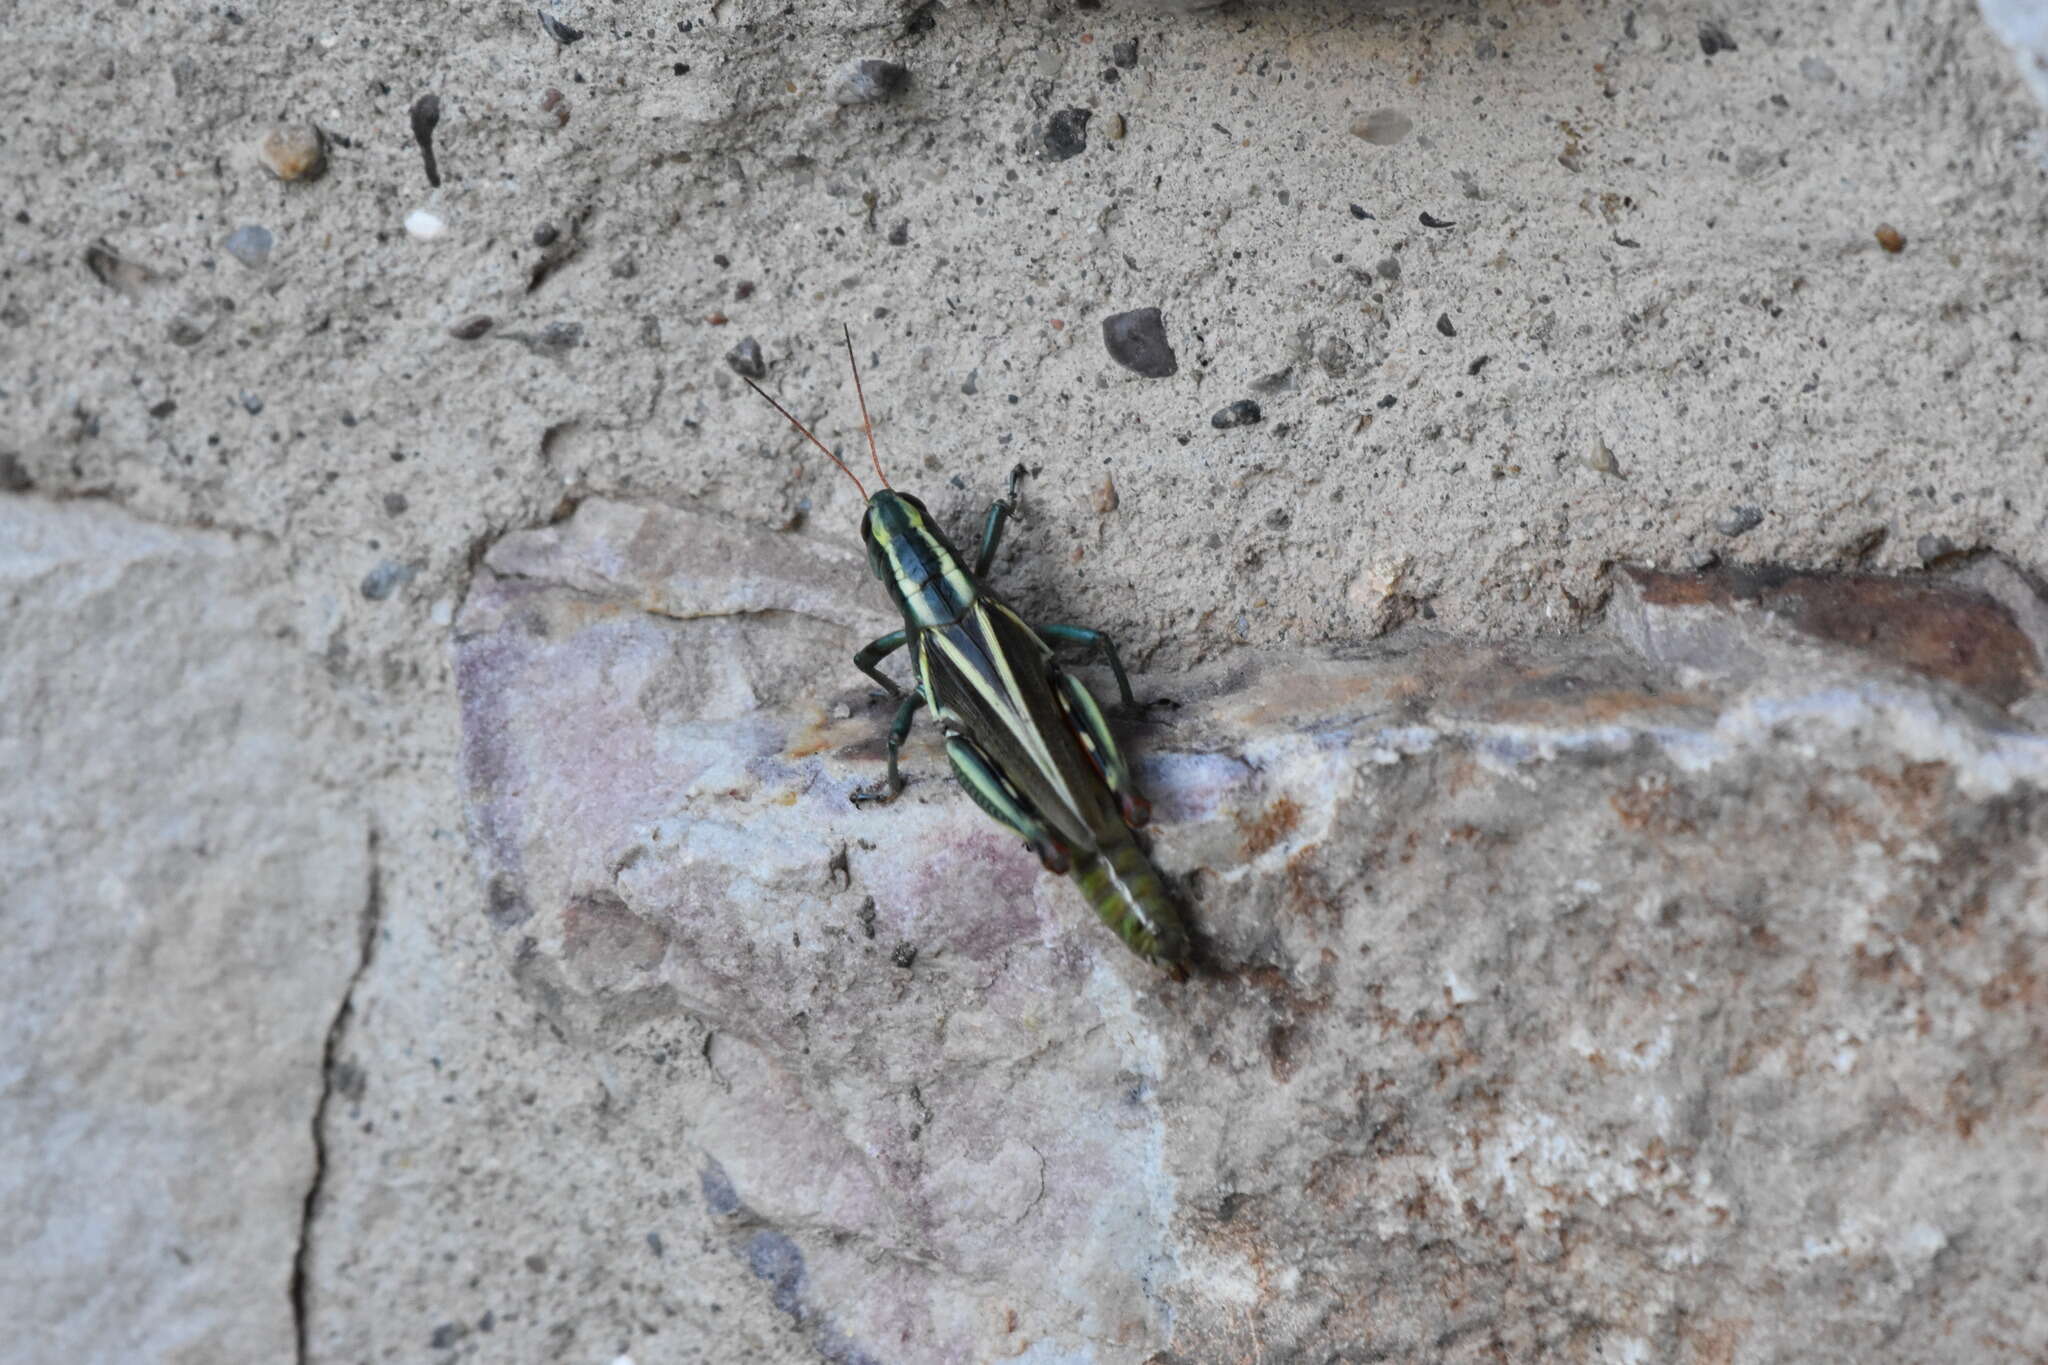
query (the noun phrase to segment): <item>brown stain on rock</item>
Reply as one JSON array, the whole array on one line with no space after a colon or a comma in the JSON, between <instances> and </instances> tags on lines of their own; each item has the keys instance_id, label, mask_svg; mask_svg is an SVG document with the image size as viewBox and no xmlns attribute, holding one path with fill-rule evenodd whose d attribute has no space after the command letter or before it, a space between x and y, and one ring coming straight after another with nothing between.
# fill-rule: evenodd
<instances>
[{"instance_id":1,"label":"brown stain on rock","mask_svg":"<svg viewBox=\"0 0 2048 1365\"><path fill-rule=\"evenodd\" d=\"M1961 687L2005 707L2043 685L2042 662L2007 608L1983 594L1936 581L1857 573L1815 573L1763 565L1681 574L1633 568L1627 570L1648 607L1758 608L1802 635L1820 642L1865 653L1890 664Z\"/></svg>"},{"instance_id":2,"label":"brown stain on rock","mask_svg":"<svg viewBox=\"0 0 2048 1365\"><path fill-rule=\"evenodd\" d=\"M1300 805L1291 797L1282 795L1254 817L1237 816L1237 822L1244 839L1244 857L1254 858L1273 848L1298 827L1302 811Z\"/></svg>"}]
</instances>

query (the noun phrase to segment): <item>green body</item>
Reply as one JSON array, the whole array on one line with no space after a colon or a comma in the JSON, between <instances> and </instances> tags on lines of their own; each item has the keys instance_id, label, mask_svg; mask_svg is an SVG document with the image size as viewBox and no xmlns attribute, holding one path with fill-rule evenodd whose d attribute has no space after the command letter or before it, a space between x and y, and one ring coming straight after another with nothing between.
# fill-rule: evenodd
<instances>
[{"instance_id":1,"label":"green body","mask_svg":"<svg viewBox=\"0 0 2048 1365\"><path fill-rule=\"evenodd\" d=\"M872 566L904 616L905 628L876 640L856 656L856 665L902 701L890 734L886 791L855 793L855 801L887 800L901 785L896 756L918 707L929 706L945 734L948 756L964 789L985 811L1026 840L1049 870L1070 873L1099 916L1137 954L1178 974L1190 951L1179 912L1132 832L1149 814L1096 703L1085 687L1060 667L1047 640L1097 645L1113 669L1124 705L1133 704L1129 683L1111 642L1098 632L1065 626L1032 627L982 584L1011 505L1006 497L990 507L975 568L971 573L919 500L886 488L870 498L861 525ZM919 689L908 695L875 667L883 657L906 644L911 648ZM1011 476L1012 496L1023 469Z\"/></svg>"}]
</instances>

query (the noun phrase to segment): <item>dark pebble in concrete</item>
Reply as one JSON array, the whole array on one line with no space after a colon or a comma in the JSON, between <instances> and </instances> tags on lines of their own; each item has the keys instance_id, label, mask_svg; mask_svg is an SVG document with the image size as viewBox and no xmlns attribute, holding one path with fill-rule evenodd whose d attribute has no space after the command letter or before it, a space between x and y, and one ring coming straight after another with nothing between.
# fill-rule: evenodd
<instances>
[{"instance_id":1,"label":"dark pebble in concrete","mask_svg":"<svg viewBox=\"0 0 2048 1365\"><path fill-rule=\"evenodd\" d=\"M893 224L886 237L888 244L895 246L900 246L908 244L910 237L910 224L906 219Z\"/></svg>"},{"instance_id":2,"label":"dark pebble in concrete","mask_svg":"<svg viewBox=\"0 0 2048 1365\"><path fill-rule=\"evenodd\" d=\"M1091 111L1079 108L1068 108L1057 111L1048 119L1042 138L1046 157L1050 160L1068 159L1085 151L1087 124L1092 116Z\"/></svg>"},{"instance_id":3,"label":"dark pebble in concrete","mask_svg":"<svg viewBox=\"0 0 2048 1365\"><path fill-rule=\"evenodd\" d=\"M1362 220L1370 219L1372 215L1361 205L1352 202L1349 206L1349 212L1355 219Z\"/></svg>"},{"instance_id":4,"label":"dark pebble in concrete","mask_svg":"<svg viewBox=\"0 0 2048 1365\"><path fill-rule=\"evenodd\" d=\"M409 502L404 494L397 492L392 492L384 495L382 502L385 511L388 515L395 516L403 514L409 507Z\"/></svg>"},{"instance_id":5,"label":"dark pebble in concrete","mask_svg":"<svg viewBox=\"0 0 2048 1365\"><path fill-rule=\"evenodd\" d=\"M475 315L449 328L449 335L457 340L470 341L481 338L491 330L494 325L494 319L488 315Z\"/></svg>"},{"instance_id":6,"label":"dark pebble in concrete","mask_svg":"<svg viewBox=\"0 0 2048 1365\"><path fill-rule=\"evenodd\" d=\"M1112 46L1111 51L1112 60L1117 67L1128 69L1135 67L1138 59L1139 44L1137 39L1133 38L1119 41Z\"/></svg>"},{"instance_id":7,"label":"dark pebble in concrete","mask_svg":"<svg viewBox=\"0 0 2048 1365\"><path fill-rule=\"evenodd\" d=\"M1212 427L1223 430L1255 424L1262 420L1262 411L1257 403L1248 399L1240 399L1213 414L1210 420Z\"/></svg>"},{"instance_id":8,"label":"dark pebble in concrete","mask_svg":"<svg viewBox=\"0 0 2048 1365\"><path fill-rule=\"evenodd\" d=\"M559 237L559 229L551 223L542 223L533 230L531 239L534 246L544 248L553 244Z\"/></svg>"},{"instance_id":9,"label":"dark pebble in concrete","mask_svg":"<svg viewBox=\"0 0 2048 1365\"><path fill-rule=\"evenodd\" d=\"M259 395L245 391L239 395L240 405L251 415L258 415L264 410L264 403Z\"/></svg>"},{"instance_id":10,"label":"dark pebble in concrete","mask_svg":"<svg viewBox=\"0 0 2048 1365\"><path fill-rule=\"evenodd\" d=\"M845 106L882 102L899 96L909 89L911 74L907 67L895 62L873 58L860 58L846 63L834 76L831 83L831 96L835 103Z\"/></svg>"},{"instance_id":11,"label":"dark pebble in concrete","mask_svg":"<svg viewBox=\"0 0 2048 1365\"><path fill-rule=\"evenodd\" d=\"M728 365L734 372L746 378L757 380L765 378L767 367L763 353L756 339L749 336L744 338L729 351L725 358Z\"/></svg>"},{"instance_id":12,"label":"dark pebble in concrete","mask_svg":"<svg viewBox=\"0 0 2048 1365\"><path fill-rule=\"evenodd\" d=\"M359 586L363 597L369 600L378 601L389 598L396 590L413 576L413 569L403 564L388 560L381 562L366 575Z\"/></svg>"},{"instance_id":13,"label":"dark pebble in concrete","mask_svg":"<svg viewBox=\"0 0 2048 1365\"><path fill-rule=\"evenodd\" d=\"M1375 273L1381 278L1389 282L1398 281L1401 277L1402 272L1399 260L1390 256L1381 260L1375 268Z\"/></svg>"},{"instance_id":14,"label":"dark pebble in concrete","mask_svg":"<svg viewBox=\"0 0 2048 1365\"><path fill-rule=\"evenodd\" d=\"M1110 357L1123 367L1143 377L1164 379L1177 373L1177 358L1166 334L1160 309L1155 307L1134 310L1106 317L1102 323L1104 343Z\"/></svg>"},{"instance_id":15,"label":"dark pebble in concrete","mask_svg":"<svg viewBox=\"0 0 2048 1365\"><path fill-rule=\"evenodd\" d=\"M421 96L412 105L409 115L410 125L416 141L422 152L424 171L430 186L438 188L441 183L433 142L433 135L442 116L442 105L437 95L429 93Z\"/></svg>"},{"instance_id":16,"label":"dark pebble in concrete","mask_svg":"<svg viewBox=\"0 0 2048 1365\"><path fill-rule=\"evenodd\" d=\"M1377 403L1377 407L1383 410L1392 408L1397 405L1398 400L1396 396L1390 394L1382 397Z\"/></svg>"},{"instance_id":17,"label":"dark pebble in concrete","mask_svg":"<svg viewBox=\"0 0 2048 1365\"><path fill-rule=\"evenodd\" d=\"M585 36L584 32L564 23L542 9L538 14L544 29L559 44L568 45L578 41Z\"/></svg>"},{"instance_id":18,"label":"dark pebble in concrete","mask_svg":"<svg viewBox=\"0 0 2048 1365\"><path fill-rule=\"evenodd\" d=\"M1456 330L1447 313L1442 313L1437 320L1436 327L1440 334L1446 337L1456 337Z\"/></svg>"},{"instance_id":19,"label":"dark pebble in concrete","mask_svg":"<svg viewBox=\"0 0 2048 1365\"><path fill-rule=\"evenodd\" d=\"M1697 32L1701 49L1704 55L1711 57L1722 51L1732 52L1738 50L1736 42L1721 25L1713 21L1703 19L1698 21Z\"/></svg>"},{"instance_id":20,"label":"dark pebble in concrete","mask_svg":"<svg viewBox=\"0 0 2048 1365\"><path fill-rule=\"evenodd\" d=\"M1760 525L1764 517L1760 509L1754 506L1736 506L1725 516L1716 521L1715 529L1725 536L1734 537L1742 535Z\"/></svg>"}]
</instances>

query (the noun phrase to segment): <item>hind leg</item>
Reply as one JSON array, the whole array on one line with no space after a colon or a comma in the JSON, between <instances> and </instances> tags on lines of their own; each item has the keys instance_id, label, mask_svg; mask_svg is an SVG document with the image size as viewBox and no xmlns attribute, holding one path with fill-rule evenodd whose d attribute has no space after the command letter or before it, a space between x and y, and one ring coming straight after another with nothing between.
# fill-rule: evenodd
<instances>
[{"instance_id":1,"label":"hind leg","mask_svg":"<svg viewBox=\"0 0 2048 1365\"><path fill-rule=\"evenodd\" d=\"M946 741L947 752L959 780L975 803L999 822L1013 830L1032 847L1048 871L1064 874L1069 868L1068 852L1060 840L987 758L986 754L965 735L952 735Z\"/></svg>"},{"instance_id":2,"label":"hind leg","mask_svg":"<svg viewBox=\"0 0 2048 1365\"><path fill-rule=\"evenodd\" d=\"M1149 822L1150 806L1138 792L1127 761L1116 743L1096 702L1084 685L1063 671L1054 668L1053 678L1058 695L1082 740L1084 747L1112 793L1117 799L1121 815L1126 824L1135 829Z\"/></svg>"}]
</instances>

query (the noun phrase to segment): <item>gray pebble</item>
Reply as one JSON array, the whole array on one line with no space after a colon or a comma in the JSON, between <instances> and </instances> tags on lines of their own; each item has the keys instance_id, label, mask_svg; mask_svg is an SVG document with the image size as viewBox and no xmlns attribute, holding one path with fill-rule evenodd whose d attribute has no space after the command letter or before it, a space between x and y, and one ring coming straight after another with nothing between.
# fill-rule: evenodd
<instances>
[{"instance_id":1,"label":"gray pebble","mask_svg":"<svg viewBox=\"0 0 2048 1365\"><path fill-rule=\"evenodd\" d=\"M559 321L547 324L537 339L539 345L550 350L565 351L581 345L583 340L583 328L580 323Z\"/></svg>"},{"instance_id":2,"label":"gray pebble","mask_svg":"<svg viewBox=\"0 0 2048 1365\"><path fill-rule=\"evenodd\" d=\"M382 501L384 510L388 515L395 516L403 514L409 508L409 502L404 494L397 492L391 492L384 495Z\"/></svg>"},{"instance_id":3,"label":"gray pebble","mask_svg":"<svg viewBox=\"0 0 2048 1365\"><path fill-rule=\"evenodd\" d=\"M204 338L216 319L216 314L208 312L203 314L181 313L173 316L166 326L166 336L175 346L188 347L196 345Z\"/></svg>"},{"instance_id":4,"label":"gray pebble","mask_svg":"<svg viewBox=\"0 0 2048 1365\"><path fill-rule=\"evenodd\" d=\"M1934 534L1923 534L1917 538L1915 545L1916 552L1923 565L1930 565L1956 553L1955 543L1948 537Z\"/></svg>"},{"instance_id":5,"label":"gray pebble","mask_svg":"<svg viewBox=\"0 0 2048 1365\"><path fill-rule=\"evenodd\" d=\"M244 390L239 396L240 405L251 415L258 415L264 410L264 403L260 396Z\"/></svg>"},{"instance_id":6,"label":"gray pebble","mask_svg":"<svg viewBox=\"0 0 2048 1365\"><path fill-rule=\"evenodd\" d=\"M1240 399L1213 414L1210 420L1212 427L1223 430L1255 424L1262 420L1262 413L1258 403L1248 399Z\"/></svg>"},{"instance_id":7,"label":"gray pebble","mask_svg":"<svg viewBox=\"0 0 2048 1365\"><path fill-rule=\"evenodd\" d=\"M1448 338L1456 336L1456 330L1447 313L1441 313L1436 322L1436 328L1440 334Z\"/></svg>"},{"instance_id":8,"label":"gray pebble","mask_svg":"<svg viewBox=\"0 0 2048 1365\"><path fill-rule=\"evenodd\" d=\"M1112 60L1117 67L1128 69L1134 68L1138 60L1139 40L1132 38L1119 41L1112 46L1111 52Z\"/></svg>"},{"instance_id":9,"label":"gray pebble","mask_svg":"<svg viewBox=\"0 0 2048 1365\"><path fill-rule=\"evenodd\" d=\"M1331 336L1326 338L1318 348L1316 354L1317 360L1327 375L1334 379L1341 379L1347 376L1355 359L1355 349L1341 337Z\"/></svg>"},{"instance_id":10,"label":"gray pebble","mask_svg":"<svg viewBox=\"0 0 2048 1365\"><path fill-rule=\"evenodd\" d=\"M1413 124L1410 118L1393 109L1381 109L1353 120L1350 130L1353 135L1374 145L1391 146L1402 142L1412 130Z\"/></svg>"},{"instance_id":11,"label":"gray pebble","mask_svg":"<svg viewBox=\"0 0 2048 1365\"><path fill-rule=\"evenodd\" d=\"M1687 556L1687 567L1694 572L1704 572L1718 565L1721 557L1717 551L1710 549L1696 549Z\"/></svg>"},{"instance_id":12,"label":"gray pebble","mask_svg":"<svg viewBox=\"0 0 2048 1365\"><path fill-rule=\"evenodd\" d=\"M1381 278L1389 282L1395 282L1401 278L1402 270L1399 260L1390 256L1381 260L1375 268L1375 273Z\"/></svg>"},{"instance_id":13,"label":"gray pebble","mask_svg":"<svg viewBox=\"0 0 2048 1365\"><path fill-rule=\"evenodd\" d=\"M756 339L748 335L735 345L725 356L726 363L736 373L748 379L759 380L766 377L767 367L763 353Z\"/></svg>"},{"instance_id":14,"label":"gray pebble","mask_svg":"<svg viewBox=\"0 0 2048 1365\"><path fill-rule=\"evenodd\" d=\"M414 571L410 566L394 561L387 560L381 562L364 577L360 585L360 592L367 600L380 601L389 598L397 589L413 577Z\"/></svg>"},{"instance_id":15,"label":"gray pebble","mask_svg":"<svg viewBox=\"0 0 2048 1365\"><path fill-rule=\"evenodd\" d=\"M494 325L494 319L488 315L475 315L449 328L449 335L458 340L469 341L479 339L490 331Z\"/></svg>"},{"instance_id":16,"label":"gray pebble","mask_svg":"<svg viewBox=\"0 0 2048 1365\"><path fill-rule=\"evenodd\" d=\"M909 70L901 64L876 58L859 58L846 63L832 76L828 91L836 105L848 106L881 102L900 96L909 88L911 77Z\"/></svg>"},{"instance_id":17,"label":"gray pebble","mask_svg":"<svg viewBox=\"0 0 2048 1365\"><path fill-rule=\"evenodd\" d=\"M1715 522L1715 529L1725 536L1736 537L1744 534L1761 524L1764 517L1760 509L1754 506L1736 506L1725 516Z\"/></svg>"},{"instance_id":18,"label":"gray pebble","mask_svg":"<svg viewBox=\"0 0 2048 1365\"><path fill-rule=\"evenodd\" d=\"M972 370L960 387L960 391L963 395L972 396L978 393L979 368Z\"/></svg>"},{"instance_id":19,"label":"gray pebble","mask_svg":"<svg viewBox=\"0 0 2048 1365\"><path fill-rule=\"evenodd\" d=\"M261 268L266 265L274 245L274 235L266 228L256 225L246 225L236 229L228 235L223 244L226 251L245 266L252 268Z\"/></svg>"},{"instance_id":20,"label":"gray pebble","mask_svg":"<svg viewBox=\"0 0 2048 1365\"><path fill-rule=\"evenodd\" d=\"M1164 378L1177 374L1177 357L1167 338L1160 309L1155 307L1133 310L1103 318L1102 329L1105 346L1111 358L1126 369L1146 378Z\"/></svg>"},{"instance_id":21,"label":"gray pebble","mask_svg":"<svg viewBox=\"0 0 2048 1365\"><path fill-rule=\"evenodd\" d=\"M910 224L906 219L893 224L887 234L886 241L893 246L902 246L908 244L910 237Z\"/></svg>"},{"instance_id":22,"label":"gray pebble","mask_svg":"<svg viewBox=\"0 0 2048 1365\"><path fill-rule=\"evenodd\" d=\"M1087 144L1086 135L1087 125L1092 115L1090 110L1072 107L1056 111L1049 117L1042 136L1045 158L1055 161L1068 159L1085 151Z\"/></svg>"}]
</instances>

